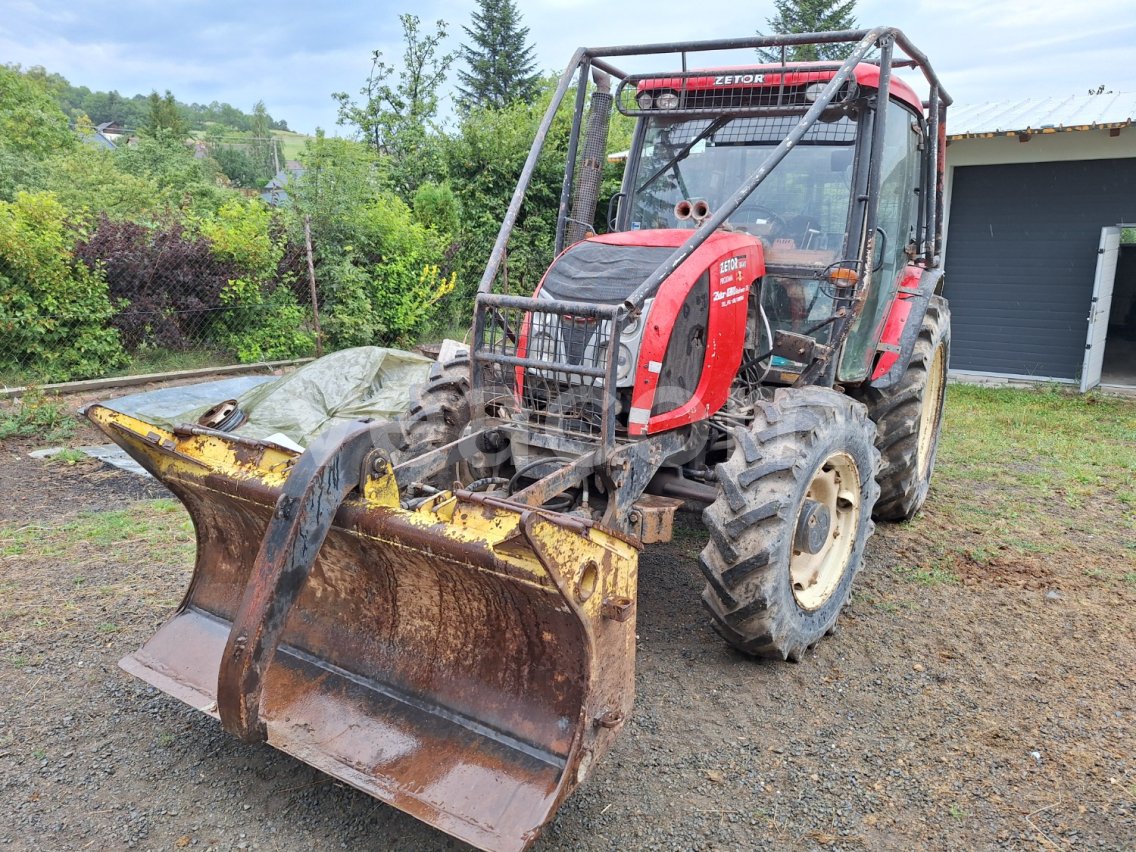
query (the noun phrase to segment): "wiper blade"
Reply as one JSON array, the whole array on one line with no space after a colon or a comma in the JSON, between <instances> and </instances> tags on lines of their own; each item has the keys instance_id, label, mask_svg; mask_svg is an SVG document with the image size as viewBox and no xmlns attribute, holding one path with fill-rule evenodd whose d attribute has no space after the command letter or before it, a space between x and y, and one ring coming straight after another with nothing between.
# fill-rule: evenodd
<instances>
[{"instance_id":1,"label":"wiper blade","mask_svg":"<svg viewBox=\"0 0 1136 852\"><path fill-rule=\"evenodd\" d=\"M723 116L716 119L699 134L675 154L670 160L654 173L642 184L637 188L636 193L643 191L662 175L688 156L694 145L708 137L732 120L732 117Z\"/></svg>"}]
</instances>

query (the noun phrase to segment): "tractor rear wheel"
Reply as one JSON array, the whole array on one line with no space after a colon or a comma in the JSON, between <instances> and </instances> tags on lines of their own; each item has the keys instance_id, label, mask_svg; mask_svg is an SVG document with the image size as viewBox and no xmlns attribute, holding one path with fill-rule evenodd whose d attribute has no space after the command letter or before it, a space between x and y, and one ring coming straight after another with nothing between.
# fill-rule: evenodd
<instances>
[{"instance_id":1,"label":"tractor rear wheel","mask_svg":"<svg viewBox=\"0 0 1136 852\"><path fill-rule=\"evenodd\" d=\"M870 514L879 492L875 477L880 456L874 445L875 430L862 404L829 388L809 387L777 389L772 401L759 404L752 427L735 431L735 446L727 461L717 466L719 496L702 515L711 537L700 557L700 566L708 581L702 598L719 633L733 646L754 656L797 660L832 628L850 593L852 581L861 564L866 541L874 529Z\"/></svg>"},{"instance_id":2,"label":"tractor rear wheel","mask_svg":"<svg viewBox=\"0 0 1136 852\"><path fill-rule=\"evenodd\" d=\"M881 495L875 507L874 519L884 521L906 521L914 517L926 500L935 463L944 407L950 344L950 313L947 300L934 295L930 301L908 366L902 378L890 388L882 389L867 387L853 394L867 406L869 415L877 427L876 443L882 456L879 480Z\"/></svg>"}]
</instances>

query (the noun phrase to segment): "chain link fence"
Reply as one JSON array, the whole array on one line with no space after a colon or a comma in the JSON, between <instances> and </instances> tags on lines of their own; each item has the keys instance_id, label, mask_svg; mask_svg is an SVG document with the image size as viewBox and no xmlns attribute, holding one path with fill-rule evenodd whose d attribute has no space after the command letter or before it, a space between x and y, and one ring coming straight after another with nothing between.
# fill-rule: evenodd
<instances>
[{"instance_id":1,"label":"chain link fence","mask_svg":"<svg viewBox=\"0 0 1136 852\"><path fill-rule=\"evenodd\" d=\"M310 240L277 238L267 256L245 256L239 248L221 246L182 224L151 225L103 220L77 244L54 272L40 262L22 288L18 277L0 275L5 291L0 293L0 387L10 388L51 383L317 357L322 345ZM43 281L54 274L67 280Z\"/></svg>"}]
</instances>

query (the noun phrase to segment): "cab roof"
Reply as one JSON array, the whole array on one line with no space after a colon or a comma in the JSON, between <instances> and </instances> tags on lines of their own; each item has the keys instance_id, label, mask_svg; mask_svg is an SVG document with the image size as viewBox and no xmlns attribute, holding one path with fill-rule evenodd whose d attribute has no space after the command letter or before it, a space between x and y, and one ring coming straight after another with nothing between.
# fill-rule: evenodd
<instances>
[{"instance_id":1,"label":"cab roof","mask_svg":"<svg viewBox=\"0 0 1136 852\"><path fill-rule=\"evenodd\" d=\"M650 77L639 80L637 86L639 92L669 87L686 91L709 91L727 89L764 88L782 85L797 86L815 82L826 82L835 76L836 71L831 61L765 64L699 69L680 77ZM890 94L922 114L922 102L914 90L903 80L893 75L890 82ZM854 70L854 78L859 85L875 88L879 88L880 66L870 63L858 63Z\"/></svg>"}]
</instances>

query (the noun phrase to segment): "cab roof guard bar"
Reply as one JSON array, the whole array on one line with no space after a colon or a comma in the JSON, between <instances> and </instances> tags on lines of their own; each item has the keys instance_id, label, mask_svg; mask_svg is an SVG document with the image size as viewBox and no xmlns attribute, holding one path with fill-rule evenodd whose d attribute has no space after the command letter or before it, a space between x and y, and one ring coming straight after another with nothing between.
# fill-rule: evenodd
<instances>
[{"instance_id":1,"label":"cab roof guard bar","mask_svg":"<svg viewBox=\"0 0 1136 852\"><path fill-rule=\"evenodd\" d=\"M584 69L580 81L580 90L586 87L586 75L593 66L622 80L630 76L604 59L623 56L683 53L685 69L687 53L785 46L859 42L798 125L767 161L724 206L659 268L626 302L632 306L663 279L694 251L736 208L786 154L789 148L799 140L832 100L840 85L850 78L852 69L875 47L892 40L909 58L889 62L889 67L918 67L930 85L930 137L938 160L940 128L947 107L952 103L925 55L915 47L899 29L888 27L826 33L811 33L685 42L660 43L642 46L617 46L577 49L559 80L548 108L542 118L478 288L479 293L489 293L501 267L507 244L556 113L561 105L578 69ZM940 244L941 197L935 205L938 215L934 217L934 246L927 247L930 256ZM577 96L578 105L583 103L582 91Z\"/></svg>"}]
</instances>

